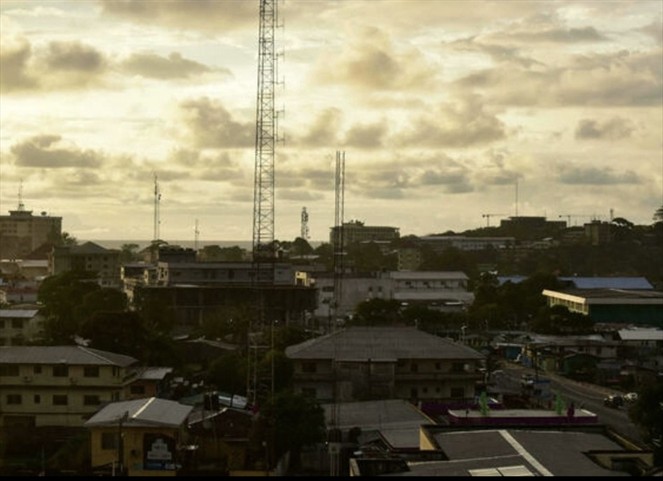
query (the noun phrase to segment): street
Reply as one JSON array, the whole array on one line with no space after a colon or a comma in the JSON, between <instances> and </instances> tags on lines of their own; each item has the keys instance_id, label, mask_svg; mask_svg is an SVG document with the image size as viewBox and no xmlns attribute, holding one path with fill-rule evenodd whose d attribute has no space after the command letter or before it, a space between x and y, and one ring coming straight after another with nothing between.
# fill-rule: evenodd
<instances>
[{"instance_id":1,"label":"street","mask_svg":"<svg viewBox=\"0 0 663 481\"><path fill-rule=\"evenodd\" d=\"M560 395L567 405L573 401L576 409L584 409L596 414L600 423L610 427L619 433L634 441L642 443L642 437L637 427L630 420L626 408L613 408L604 406L603 401L605 397L616 392L605 387L571 380L558 375L539 372L539 377L550 380L551 393ZM519 392L521 388L521 375L526 374L536 375L534 369L524 367L516 364L510 363L503 368L500 373L494 375L491 381L499 388Z\"/></svg>"}]
</instances>

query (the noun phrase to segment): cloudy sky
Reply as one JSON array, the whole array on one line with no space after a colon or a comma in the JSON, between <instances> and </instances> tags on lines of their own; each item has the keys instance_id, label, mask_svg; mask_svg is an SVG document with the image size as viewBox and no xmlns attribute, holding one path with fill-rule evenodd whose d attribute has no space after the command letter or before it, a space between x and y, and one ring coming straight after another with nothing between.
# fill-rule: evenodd
<instances>
[{"instance_id":1,"label":"cloudy sky","mask_svg":"<svg viewBox=\"0 0 663 481\"><path fill-rule=\"evenodd\" d=\"M507 215L539 215L581 223L594 216L607 221L610 213L646 225L663 200L663 1L287 0L278 7L283 27L276 35L281 85L276 90L280 132L285 141L277 146L275 238L290 241L300 234L300 210L307 207L311 240L326 240L334 218L335 151L346 151L345 219L401 227L401 234L425 234L478 227ZM2 0L0 34L0 209L3 214L17 206L20 182L26 208L63 217L63 229L79 239L151 239L153 231L153 177L157 174L161 190L161 237L166 240L193 240L195 220L199 222L200 240L251 240L257 65L258 0Z\"/></svg>"}]
</instances>

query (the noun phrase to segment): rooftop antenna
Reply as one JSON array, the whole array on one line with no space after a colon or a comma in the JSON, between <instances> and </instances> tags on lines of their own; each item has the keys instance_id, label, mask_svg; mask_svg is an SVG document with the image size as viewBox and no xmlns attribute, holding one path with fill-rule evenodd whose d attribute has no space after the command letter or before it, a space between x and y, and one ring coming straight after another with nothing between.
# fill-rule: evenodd
<instances>
[{"instance_id":1,"label":"rooftop antenna","mask_svg":"<svg viewBox=\"0 0 663 481\"><path fill-rule=\"evenodd\" d=\"M515 217L518 217L518 204L519 200L518 197L518 179L516 176L515 183Z\"/></svg>"},{"instance_id":2,"label":"rooftop antenna","mask_svg":"<svg viewBox=\"0 0 663 481\"><path fill-rule=\"evenodd\" d=\"M200 231L199 230L199 220L195 218L194 237L194 247L196 251L198 250L199 238Z\"/></svg>"},{"instance_id":3,"label":"rooftop antenna","mask_svg":"<svg viewBox=\"0 0 663 481\"><path fill-rule=\"evenodd\" d=\"M158 241L160 238L160 203L161 195L158 180L156 173L154 175L154 216L153 237L153 241Z\"/></svg>"},{"instance_id":4,"label":"rooftop antenna","mask_svg":"<svg viewBox=\"0 0 663 481\"><path fill-rule=\"evenodd\" d=\"M309 240L309 229L308 225L309 215L307 212L306 207L302 207L301 218L301 226L300 237L305 240Z\"/></svg>"},{"instance_id":5,"label":"rooftop antenna","mask_svg":"<svg viewBox=\"0 0 663 481\"><path fill-rule=\"evenodd\" d=\"M24 180L20 179L18 195L18 205L17 210L20 211L25 211L25 206L23 202L23 181Z\"/></svg>"}]
</instances>

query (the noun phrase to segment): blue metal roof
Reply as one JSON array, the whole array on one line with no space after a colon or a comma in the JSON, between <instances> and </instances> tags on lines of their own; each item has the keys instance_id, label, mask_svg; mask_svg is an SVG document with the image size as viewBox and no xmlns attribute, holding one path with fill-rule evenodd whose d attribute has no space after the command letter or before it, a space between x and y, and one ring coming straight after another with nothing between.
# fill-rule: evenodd
<instances>
[{"instance_id":1,"label":"blue metal roof","mask_svg":"<svg viewBox=\"0 0 663 481\"><path fill-rule=\"evenodd\" d=\"M636 290L640 289L649 290L653 289L653 287L646 278L642 277L560 277L559 280L573 283L576 289L632 289Z\"/></svg>"}]
</instances>

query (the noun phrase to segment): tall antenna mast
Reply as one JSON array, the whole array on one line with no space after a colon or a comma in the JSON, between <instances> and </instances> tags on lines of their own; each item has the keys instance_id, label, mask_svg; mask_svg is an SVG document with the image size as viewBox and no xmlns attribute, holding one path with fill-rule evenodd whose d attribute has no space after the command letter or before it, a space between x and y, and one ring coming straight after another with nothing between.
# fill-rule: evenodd
<instances>
[{"instance_id":1,"label":"tall antenna mast","mask_svg":"<svg viewBox=\"0 0 663 481\"><path fill-rule=\"evenodd\" d=\"M309 229L308 225L309 215L307 212L306 207L302 207L301 218L301 226L300 237L305 240L309 240Z\"/></svg>"},{"instance_id":2,"label":"tall antenna mast","mask_svg":"<svg viewBox=\"0 0 663 481\"><path fill-rule=\"evenodd\" d=\"M518 217L518 201L519 203L518 194L518 179L516 176L515 185L515 217Z\"/></svg>"},{"instance_id":3,"label":"tall antenna mast","mask_svg":"<svg viewBox=\"0 0 663 481\"><path fill-rule=\"evenodd\" d=\"M199 220L195 218L194 235L194 247L196 251L198 250L199 240L199 233L200 235L199 226Z\"/></svg>"},{"instance_id":4,"label":"tall antenna mast","mask_svg":"<svg viewBox=\"0 0 663 481\"><path fill-rule=\"evenodd\" d=\"M253 235L252 245L254 261L273 261L275 257L274 234L274 174L275 146L277 139L277 130L275 106L276 63L275 42L275 31L278 13L278 0L260 0L259 39L256 120L255 155L254 190Z\"/></svg>"},{"instance_id":5,"label":"tall antenna mast","mask_svg":"<svg viewBox=\"0 0 663 481\"><path fill-rule=\"evenodd\" d=\"M25 211L25 206L23 202L23 181L24 180L20 179L18 195L18 205L17 210L20 211Z\"/></svg>"},{"instance_id":6,"label":"tall antenna mast","mask_svg":"<svg viewBox=\"0 0 663 481\"><path fill-rule=\"evenodd\" d=\"M161 195L158 180L156 173L154 175L154 216L153 237L153 241L157 241L160 240L160 203Z\"/></svg>"}]
</instances>

